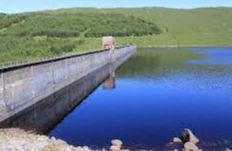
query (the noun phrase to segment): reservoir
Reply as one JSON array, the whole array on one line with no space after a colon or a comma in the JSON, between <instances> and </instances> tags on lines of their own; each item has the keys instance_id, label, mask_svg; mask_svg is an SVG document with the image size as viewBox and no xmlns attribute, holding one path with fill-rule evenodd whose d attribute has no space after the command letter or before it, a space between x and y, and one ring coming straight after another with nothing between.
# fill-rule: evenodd
<instances>
[{"instance_id":1,"label":"reservoir","mask_svg":"<svg viewBox=\"0 0 232 151\"><path fill-rule=\"evenodd\" d=\"M134 56L133 56L122 66L104 83L98 87L58 124L47 134L66 141L70 144L77 146L82 146L86 145L92 148L108 148L112 139L122 139L125 148L137 150L139 149L164 150L165 146L174 136L178 136L184 128L190 128L200 140L199 146L205 150L215 150L220 151L232 145L232 47L215 48L139 48ZM105 87L108 80L114 84L109 88Z\"/></svg>"}]
</instances>

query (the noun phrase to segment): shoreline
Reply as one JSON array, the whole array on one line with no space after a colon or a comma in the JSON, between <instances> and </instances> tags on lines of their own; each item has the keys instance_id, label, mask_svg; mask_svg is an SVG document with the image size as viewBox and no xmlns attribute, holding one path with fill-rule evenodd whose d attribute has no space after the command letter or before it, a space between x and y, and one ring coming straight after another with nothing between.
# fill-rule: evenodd
<instances>
[{"instance_id":1,"label":"shoreline","mask_svg":"<svg viewBox=\"0 0 232 151\"><path fill-rule=\"evenodd\" d=\"M87 146L74 146L69 144L65 141L61 139L58 139L54 137L50 137L46 135L42 135L34 133L30 131L26 131L18 128L4 128L0 129L0 151L6 151L10 150L14 151L18 150L27 151L75 151L159 151L161 150L157 148L153 150L154 149L144 149L140 150L132 149L127 149L120 140L109 140L109 146L105 148L99 149L94 149ZM225 145L224 149L221 150L226 151L232 151L232 150L226 147L230 145ZM175 151L175 148L171 149L170 147L170 151ZM119 142L120 146L117 146ZM206 149L206 151L209 151L209 149ZM205 150L204 148L201 149ZM213 147L212 144L211 147ZM120 148L122 147L123 149Z\"/></svg>"},{"instance_id":2,"label":"shoreline","mask_svg":"<svg viewBox=\"0 0 232 151\"><path fill-rule=\"evenodd\" d=\"M70 55L80 55L88 53L91 53L95 51L99 51L101 49L91 49L93 50L85 51L83 50L79 51L75 51L71 53L65 53L61 55L56 56L44 57L39 58L35 57L28 59L25 58L25 61L19 60L16 59L16 61L2 62L0 60L0 68L2 68L9 65L14 65L18 63L36 62L43 60L58 58L64 57L68 57ZM214 48L212 47L219 48L227 48L232 47L232 44L204 44L196 45L198 44L188 45L154 45L140 46L135 43L131 45L136 45L138 49L139 48Z\"/></svg>"},{"instance_id":3,"label":"shoreline","mask_svg":"<svg viewBox=\"0 0 232 151\"><path fill-rule=\"evenodd\" d=\"M138 48L212 48L214 47L219 48L219 47L223 48L227 48L232 47L232 44L224 45L205 45L201 44L203 45L161 45L147 46L138 46Z\"/></svg>"},{"instance_id":4,"label":"shoreline","mask_svg":"<svg viewBox=\"0 0 232 151\"><path fill-rule=\"evenodd\" d=\"M41 135L26 131L21 129L15 128L8 128L6 129L0 129L0 151L5 151L10 150L14 151L18 150L29 151L102 151L100 150L93 150L91 149L87 146L74 146L69 144L63 140L52 137L51 138L45 135Z\"/></svg>"},{"instance_id":5,"label":"shoreline","mask_svg":"<svg viewBox=\"0 0 232 151\"><path fill-rule=\"evenodd\" d=\"M132 151L128 149L121 149L122 141L118 140L114 140L110 141L109 139L109 146L108 148L96 149L89 148L88 146L74 146L69 144L65 141L54 137L49 137L45 135L42 134L42 135L34 133L17 128L7 128L3 129L0 129L0 151L7 151L11 150L14 151L18 150L27 151ZM121 145L117 146L118 141ZM110 147L110 142L111 144L111 146ZM142 150L145 151L147 150Z\"/></svg>"}]
</instances>

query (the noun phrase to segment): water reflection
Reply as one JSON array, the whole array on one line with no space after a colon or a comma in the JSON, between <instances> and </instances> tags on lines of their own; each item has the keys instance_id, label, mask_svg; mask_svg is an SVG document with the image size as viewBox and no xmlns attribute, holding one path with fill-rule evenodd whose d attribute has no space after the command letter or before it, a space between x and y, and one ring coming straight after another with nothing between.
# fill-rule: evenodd
<instances>
[{"instance_id":1,"label":"water reflection","mask_svg":"<svg viewBox=\"0 0 232 151\"><path fill-rule=\"evenodd\" d=\"M103 82L103 88L108 90L115 89L116 88L115 73L116 72L112 72L112 74L111 72L107 79Z\"/></svg>"},{"instance_id":2,"label":"water reflection","mask_svg":"<svg viewBox=\"0 0 232 151\"><path fill-rule=\"evenodd\" d=\"M74 145L88 145L95 148L101 148L110 144L110 140L117 138L122 140L127 148L138 149L143 149L164 150L164 145L185 128L191 128L201 141L200 146L207 150L223 150L226 146L231 147L232 143L232 114L231 110L232 106L232 65L218 63L210 64L200 62L211 57L208 53L203 53L206 48L198 49L193 48L171 49L146 48L140 50L125 64L117 71L117 88L107 91L101 86L93 93L79 106L62 121L56 128L51 131L49 135L63 139ZM188 63L192 60L200 61L197 63ZM214 48L213 51L218 48Z\"/></svg>"},{"instance_id":3,"label":"water reflection","mask_svg":"<svg viewBox=\"0 0 232 151\"><path fill-rule=\"evenodd\" d=\"M178 49L172 48L174 49L154 48L145 48L141 50L138 50L136 55L131 58L123 67L119 69L118 74L121 77L130 77L128 78L135 77L144 78L152 76L161 76L169 74L172 72L182 70L187 70L192 68L187 64L184 63L188 61L188 60L204 58L204 56L200 55L197 54L190 51L186 51L186 49L182 48Z\"/></svg>"}]
</instances>

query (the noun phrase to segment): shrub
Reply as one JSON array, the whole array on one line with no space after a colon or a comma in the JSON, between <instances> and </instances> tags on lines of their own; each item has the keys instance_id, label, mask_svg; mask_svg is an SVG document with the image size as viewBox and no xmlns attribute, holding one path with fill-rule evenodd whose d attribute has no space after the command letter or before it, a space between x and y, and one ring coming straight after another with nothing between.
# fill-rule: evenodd
<instances>
[{"instance_id":1,"label":"shrub","mask_svg":"<svg viewBox=\"0 0 232 151\"><path fill-rule=\"evenodd\" d=\"M57 46L52 46L50 47L50 51L54 54L58 55L63 53L72 52L74 50L75 46L74 44L63 44L65 45Z\"/></svg>"}]
</instances>

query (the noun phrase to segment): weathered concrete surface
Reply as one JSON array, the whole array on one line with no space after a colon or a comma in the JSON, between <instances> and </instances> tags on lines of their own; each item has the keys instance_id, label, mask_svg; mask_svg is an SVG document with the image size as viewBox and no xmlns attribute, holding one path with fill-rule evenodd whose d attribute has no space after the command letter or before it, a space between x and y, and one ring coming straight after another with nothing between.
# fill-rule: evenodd
<instances>
[{"instance_id":1,"label":"weathered concrete surface","mask_svg":"<svg viewBox=\"0 0 232 151\"><path fill-rule=\"evenodd\" d=\"M0 127L14 126L21 127L25 129L35 130L41 132L45 132L57 122L74 107L85 97L113 71L132 55L136 50L137 49L133 46L116 49L110 56L108 51L102 51L69 57L56 60L51 60L46 62L33 64L15 68L1 70L0 91Z\"/></svg>"},{"instance_id":2,"label":"weathered concrete surface","mask_svg":"<svg viewBox=\"0 0 232 151\"><path fill-rule=\"evenodd\" d=\"M3 90L4 85L3 80L3 74L0 74L0 113L4 113L6 108L3 96L3 92L4 88Z\"/></svg>"}]
</instances>

